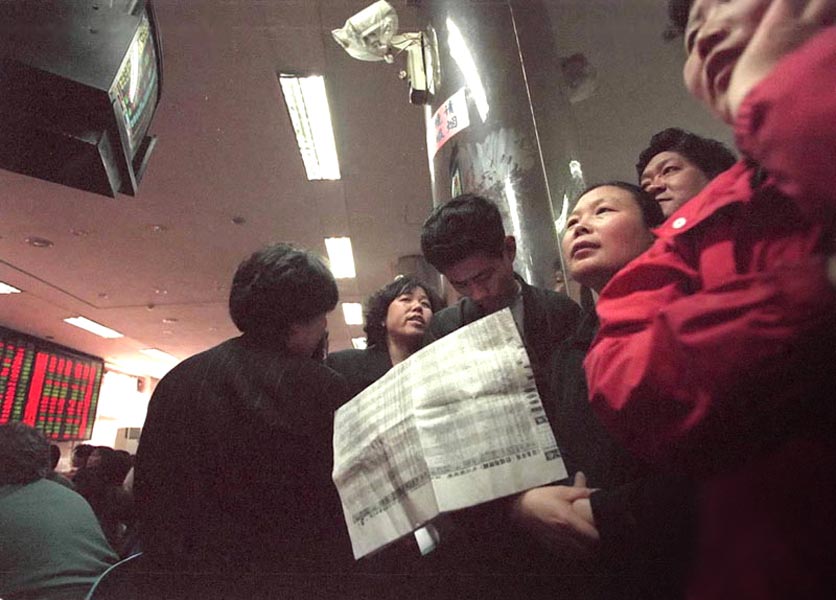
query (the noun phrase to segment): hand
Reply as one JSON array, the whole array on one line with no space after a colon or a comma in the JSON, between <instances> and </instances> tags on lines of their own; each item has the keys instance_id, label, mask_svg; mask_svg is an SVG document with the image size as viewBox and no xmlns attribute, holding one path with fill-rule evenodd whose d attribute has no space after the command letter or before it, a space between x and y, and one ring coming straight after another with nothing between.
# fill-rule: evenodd
<instances>
[{"instance_id":1,"label":"hand","mask_svg":"<svg viewBox=\"0 0 836 600\"><path fill-rule=\"evenodd\" d=\"M836 3L831 0L773 0L762 18L755 33L738 60L731 77L727 94L729 115L725 115L726 121L733 122L741 103L749 92L768 75L781 59L823 30L836 22Z\"/></svg>"},{"instance_id":2,"label":"hand","mask_svg":"<svg viewBox=\"0 0 836 600\"><path fill-rule=\"evenodd\" d=\"M529 532L542 543L558 554L574 556L585 556L591 552L600 538L589 509L588 518L573 507L573 503L588 499L593 490L586 487L586 480L582 473L578 473L573 486L549 486L532 489L520 494L514 499L511 510L511 518Z\"/></svg>"}]
</instances>

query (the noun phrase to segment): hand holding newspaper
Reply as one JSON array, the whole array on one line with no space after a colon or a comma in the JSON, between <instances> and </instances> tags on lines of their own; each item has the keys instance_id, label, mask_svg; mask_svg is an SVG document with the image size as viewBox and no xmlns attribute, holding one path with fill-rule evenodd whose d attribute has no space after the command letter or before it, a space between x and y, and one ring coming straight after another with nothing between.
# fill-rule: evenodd
<instances>
[{"instance_id":1,"label":"hand holding newspaper","mask_svg":"<svg viewBox=\"0 0 836 600\"><path fill-rule=\"evenodd\" d=\"M439 514L486 502L566 477L566 471L539 397L528 357L510 311L506 309L483 318L444 337L399 364L337 411L334 428L334 463L333 478L340 495L355 558L366 555L411 532Z\"/></svg>"}]
</instances>

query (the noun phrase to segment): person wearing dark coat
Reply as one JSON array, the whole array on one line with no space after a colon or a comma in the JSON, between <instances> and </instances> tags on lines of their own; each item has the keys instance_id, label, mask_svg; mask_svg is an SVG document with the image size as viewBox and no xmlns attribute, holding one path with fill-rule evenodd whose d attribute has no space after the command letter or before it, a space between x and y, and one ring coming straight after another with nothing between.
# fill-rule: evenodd
<instances>
[{"instance_id":1,"label":"person wearing dark coat","mask_svg":"<svg viewBox=\"0 0 836 600\"><path fill-rule=\"evenodd\" d=\"M516 254L516 238L506 235L499 209L493 202L473 194L463 194L435 208L423 225L421 243L424 256L449 282L462 297L458 303L441 311L434 316L424 340L427 345L480 318L506 308L510 309L527 350L538 390L545 403L549 391L549 368L554 350L576 330L580 315L580 308L565 295L531 286L515 274L513 265ZM425 557L424 571L446 575L447 588L438 591L439 597L455 597L460 594L472 597L485 593L498 597L529 597L538 593L550 594L551 587L542 581L558 575L538 545L513 523L509 514L511 498L503 498L453 513L439 524L440 542L437 549Z\"/></svg>"},{"instance_id":2,"label":"person wearing dark coat","mask_svg":"<svg viewBox=\"0 0 836 600\"><path fill-rule=\"evenodd\" d=\"M424 335L435 313L444 308L444 301L433 288L412 276L400 276L373 294L366 302L364 318L367 345L366 349L349 349L329 354L325 361L327 365L345 377L352 397L379 379L393 366L401 362L421 348Z\"/></svg>"},{"instance_id":3,"label":"person wearing dark coat","mask_svg":"<svg viewBox=\"0 0 836 600\"><path fill-rule=\"evenodd\" d=\"M612 437L596 417L590 405L582 363L599 325L594 307L586 313L575 335L560 346L552 359L550 399L543 404L552 425L570 479L561 485L545 486L521 494L515 499L512 516L547 547L555 558L583 558L594 575L589 579L586 598L654 598L672 600L682 596L694 538L694 487L689 480L654 471L630 455ZM580 197L568 220L562 247L571 278L599 293L615 272L648 248L654 239L650 230L664 221L662 209L652 196L629 183L613 182L589 187Z\"/></svg>"},{"instance_id":4,"label":"person wearing dark coat","mask_svg":"<svg viewBox=\"0 0 836 600\"><path fill-rule=\"evenodd\" d=\"M421 238L422 250L427 261L443 274L462 297L458 303L437 313L425 336L426 345L482 317L505 308L511 309L530 358L538 389L542 397L548 390L548 373L553 350L574 332L580 320L580 308L565 295L529 285L514 272L513 264L516 253L515 237L506 235L499 210L495 204L484 198L471 194L464 194L436 208L424 223Z\"/></svg>"},{"instance_id":5,"label":"person wearing dark coat","mask_svg":"<svg viewBox=\"0 0 836 600\"><path fill-rule=\"evenodd\" d=\"M180 363L161 380L152 397L136 457L134 490L142 550L157 564L170 571L201 574L203 591L243 598L254 591L300 596L311 583L311 572L337 574L351 564L352 555L337 493L331 480L333 411L349 397L344 379L321 363L327 324L325 314L335 307L339 294L333 276L316 256L280 243L255 253L237 268L230 294L230 315L243 334ZM330 580L320 577L318 593L324 595Z\"/></svg>"},{"instance_id":6,"label":"person wearing dark coat","mask_svg":"<svg viewBox=\"0 0 836 600\"><path fill-rule=\"evenodd\" d=\"M424 334L435 313L444 307L444 301L432 287L412 276L401 276L381 288L366 300L364 319L364 329L367 335L367 348L343 350L327 355L326 364L346 378L352 398L381 377L395 365L405 360L421 348ZM356 585L367 593L371 590L375 597L389 593L393 595L410 590L409 579L419 573L420 550L413 536L408 536L372 556L363 558L356 566Z\"/></svg>"}]
</instances>

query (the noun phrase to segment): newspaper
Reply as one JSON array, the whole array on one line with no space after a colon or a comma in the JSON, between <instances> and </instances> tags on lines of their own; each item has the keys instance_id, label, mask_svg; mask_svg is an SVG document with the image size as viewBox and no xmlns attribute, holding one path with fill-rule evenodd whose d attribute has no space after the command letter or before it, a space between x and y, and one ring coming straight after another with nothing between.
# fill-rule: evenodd
<instances>
[{"instance_id":1,"label":"newspaper","mask_svg":"<svg viewBox=\"0 0 836 600\"><path fill-rule=\"evenodd\" d=\"M540 400L528 357L509 308L483 318L431 344L400 363L336 412L334 431L334 465L333 478L340 495L355 558L366 555L415 530L443 512L464 508L565 478L567 473Z\"/></svg>"}]
</instances>

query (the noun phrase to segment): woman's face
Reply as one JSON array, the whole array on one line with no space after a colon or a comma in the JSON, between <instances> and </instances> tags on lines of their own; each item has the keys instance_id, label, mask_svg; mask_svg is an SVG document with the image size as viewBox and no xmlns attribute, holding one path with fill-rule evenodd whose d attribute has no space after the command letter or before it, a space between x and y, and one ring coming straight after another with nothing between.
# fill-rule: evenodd
<instances>
[{"instance_id":1,"label":"woman's face","mask_svg":"<svg viewBox=\"0 0 836 600\"><path fill-rule=\"evenodd\" d=\"M423 339L424 333L432 318L433 312L429 297L424 289L419 286L409 291L405 292L396 297L389 305L384 325L388 337L395 340L402 340L413 343Z\"/></svg>"},{"instance_id":2,"label":"woman's face","mask_svg":"<svg viewBox=\"0 0 836 600\"><path fill-rule=\"evenodd\" d=\"M683 74L686 85L690 92L727 123L733 124L734 120L728 97L729 85L739 58L748 46L758 28L765 13L771 4L771 0L696 0L692 3L685 35L685 44L687 56Z\"/></svg>"},{"instance_id":3,"label":"woman's face","mask_svg":"<svg viewBox=\"0 0 836 600\"><path fill-rule=\"evenodd\" d=\"M639 206L631 191L612 186L602 186L589 191L580 198L569 218L562 243L563 250L570 276L583 285L599 292L613 275L630 261L650 247L654 238L645 223Z\"/></svg>"}]
</instances>

